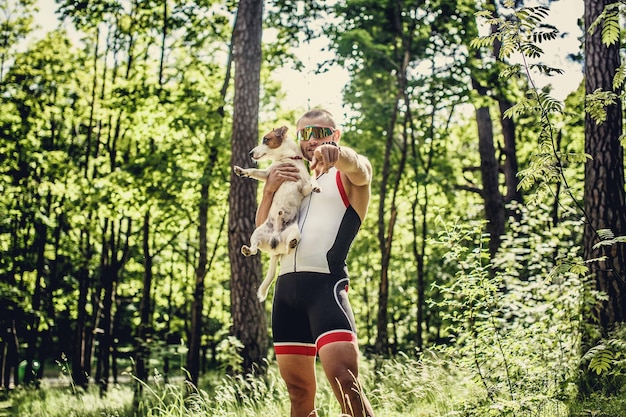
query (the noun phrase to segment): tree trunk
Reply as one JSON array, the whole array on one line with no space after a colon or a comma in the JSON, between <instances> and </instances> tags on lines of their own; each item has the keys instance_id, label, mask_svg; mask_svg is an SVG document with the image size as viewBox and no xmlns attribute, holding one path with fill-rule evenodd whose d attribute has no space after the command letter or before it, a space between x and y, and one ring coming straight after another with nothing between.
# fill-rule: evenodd
<instances>
[{"instance_id":1,"label":"tree trunk","mask_svg":"<svg viewBox=\"0 0 626 417\"><path fill-rule=\"evenodd\" d=\"M482 193L487 231L489 235L489 252L492 259L496 255L501 243L501 236L505 233L506 217L504 204L505 198L500 190L499 176L500 166L497 156L494 142L493 121L491 117L489 105L492 101L489 95L489 87L481 84L477 77L472 76L472 87L480 97L480 107L476 108L476 120L478 128L479 153L480 157L480 168L482 179ZM501 96L498 100L502 123L502 130L505 140L505 164L506 185L511 199L517 198L512 191L513 185L517 180L509 177L517 165L515 150L514 124L501 116L509 105ZM492 50L494 59L499 60L501 42L495 39ZM474 57L480 65L483 61L480 51L476 51ZM491 0L489 5L497 16L497 6L495 1ZM490 31L494 33L498 28L493 24ZM473 71L485 71L481 68L473 68Z\"/></svg>"},{"instance_id":2,"label":"tree trunk","mask_svg":"<svg viewBox=\"0 0 626 417\"><path fill-rule=\"evenodd\" d=\"M398 92L394 101L394 108L387 132L379 196L378 223L378 240L381 257L381 268L378 295L377 334L375 345L376 352L381 353L387 353L389 343L388 326L389 270L391 258L392 240L397 211L392 202L389 207L386 202L390 192L388 191L391 171L391 153L394 146L394 134L400 100L402 96L403 92ZM388 223L386 223L386 217L389 215Z\"/></svg>"},{"instance_id":3,"label":"tree trunk","mask_svg":"<svg viewBox=\"0 0 626 417\"><path fill-rule=\"evenodd\" d=\"M502 156L504 160L501 164L504 175L506 187L506 192L504 196L504 204L508 204L514 201L521 203L523 202L523 197L521 192L518 187L519 183L518 173L519 169L516 151L515 124L511 118L506 118L503 116L507 110L511 108L512 104L507 100L501 97L497 98L500 112L500 120L504 142L504 146L502 150ZM519 221L519 210L510 214Z\"/></svg>"},{"instance_id":4,"label":"tree trunk","mask_svg":"<svg viewBox=\"0 0 626 417\"><path fill-rule=\"evenodd\" d=\"M392 21L391 26L394 34L402 43L402 47L397 53L398 70L396 74L398 85L394 101L394 106L388 126L381 179L379 208L378 213L378 240L381 257L381 268L378 299L377 334L375 348L378 353L387 353L389 344L388 325L389 269L391 261L392 245L397 214L396 197L400 188L401 179L404 174L408 149L408 138L407 125L410 121L410 110L406 111L404 115L402 137L400 161L397 167L395 181L391 190L388 189L390 180L392 150L395 146L394 141L394 136L401 106L409 106L410 100L407 90L407 73L412 57L412 42L415 31L415 20L412 20L406 29L402 23L403 19L403 4L397 3L390 16ZM391 203L386 203L389 194L391 194ZM389 213L388 224L384 223Z\"/></svg>"},{"instance_id":5,"label":"tree trunk","mask_svg":"<svg viewBox=\"0 0 626 417\"><path fill-rule=\"evenodd\" d=\"M195 280L194 295L192 303L190 344L187 357L188 377L191 383L197 387L200 368L200 353L202 334L202 316L204 305L205 279L207 271L207 221L208 209L209 175L204 175L202 180L198 213L198 229L199 251L195 273Z\"/></svg>"},{"instance_id":6,"label":"tree trunk","mask_svg":"<svg viewBox=\"0 0 626 417\"><path fill-rule=\"evenodd\" d=\"M143 382L147 382L148 374L146 364L150 356L150 351L148 343L152 329L152 304L151 295L153 272L153 263L149 240L150 236L150 209L148 206L145 211L142 232L143 270L143 277L142 294L140 302L140 322L137 330L137 334L135 350L136 376L134 396L133 405L133 409L136 414L139 412L139 403L143 389Z\"/></svg>"},{"instance_id":7,"label":"tree trunk","mask_svg":"<svg viewBox=\"0 0 626 417\"><path fill-rule=\"evenodd\" d=\"M505 230L505 216L503 199L499 189L499 171L498 162L496 158L493 137L493 128L492 121L489 111L489 107L485 106L476 109L476 119L478 127L479 151L481 163L480 165L482 180L482 194L484 202L485 217L487 221L487 230L489 234L489 252L492 259L500 248L501 238Z\"/></svg>"},{"instance_id":8,"label":"tree trunk","mask_svg":"<svg viewBox=\"0 0 626 417\"><path fill-rule=\"evenodd\" d=\"M25 352L26 367L24 375L24 384L34 383L36 379L34 374L33 363L36 359L42 360L36 357L37 351L39 344L39 325L42 318L41 311L42 301L45 289L46 273L45 247L47 242L48 227L42 222L37 220L34 225L35 235L33 245L36 258L36 279L32 299L32 314L28 315L31 320L25 336L26 347Z\"/></svg>"},{"instance_id":9,"label":"tree trunk","mask_svg":"<svg viewBox=\"0 0 626 417\"><path fill-rule=\"evenodd\" d=\"M86 347L92 345L88 340L88 333L87 319L88 315L86 310L89 287L89 269L85 266L81 266L77 274L78 278L79 291L77 303L77 315L76 326L72 359L72 379L76 385L85 388L88 384L88 379L91 372L90 365L90 349Z\"/></svg>"},{"instance_id":10,"label":"tree trunk","mask_svg":"<svg viewBox=\"0 0 626 417\"><path fill-rule=\"evenodd\" d=\"M626 287L625 283L626 243L616 244L593 249L599 241L598 230L609 229L617 236L626 236L626 207L624 187L624 157L623 148L618 139L623 131L621 102L618 98L617 103L607 107L607 120L599 125L586 113L585 118L585 153L591 156L585 165L584 204L586 219L584 234L584 256L586 260L606 256L606 260L589 263L591 277L595 278L596 288L608 296L599 309L594 310L597 321L605 333L611 329L614 324L626 321ZM620 64L619 43L607 47L602 43L600 26L592 34L585 30L585 90L587 95L599 89L611 92L613 76ZM584 27L589 28L606 6L615 2L608 0L585 0Z\"/></svg>"},{"instance_id":11,"label":"tree trunk","mask_svg":"<svg viewBox=\"0 0 626 417\"><path fill-rule=\"evenodd\" d=\"M515 124L512 118L504 118L505 112L511 108L512 104L505 96L508 89L506 85L502 85L495 96L497 101L500 114L500 120L504 142L504 146L502 152L503 161L501 165L504 176L506 191L505 195L503 196L505 205L513 201L522 202L523 198L518 186L519 182L518 173L518 164L516 151ZM502 43L497 37L493 44L493 55L496 60L500 62L500 54ZM490 0L490 5L497 16L497 5L495 0ZM497 28L494 24L491 28L492 33L496 32ZM515 218L519 220L519 214L515 213L511 213ZM519 6L516 2L515 8Z\"/></svg>"},{"instance_id":12,"label":"tree trunk","mask_svg":"<svg viewBox=\"0 0 626 417\"><path fill-rule=\"evenodd\" d=\"M105 223L101 253L100 273L102 297L101 301L102 305L98 329L96 330L98 339L98 363L96 377L100 390L100 395L107 393L111 366L111 354L113 347L113 321L115 293L116 286L121 272L128 258L129 250L129 244L128 240L131 232L131 222L128 218L126 231L122 231L122 224L116 232L113 222L109 220ZM107 224L111 226L111 231L108 230ZM126 236L122 242L122 235Z\"/></svg>"},{"instance_id":13,"label":"tree trunk","mask_svg":"<svg viewBox=\"0 0 626 417\"><path fill-rule=\"evenodd\" d=\"M267 356L268 346L265 310L264 305L258 301L256 294L257 288L262 279L261 272L260 255L252 257L243 257L240 251L241 245L248 241L255 227L257 183L249 179L240 178L231 173L231 186L229 196L229 255L231 263L231 313L233 321L232 334L245 345L242 354L244 371L250 371L254 365L263 367L263 360ZM262 53L261 48L263 0L240 0L233 37L235 69L235 87L231 165L246 166L250 164L248 153L258 142L258 119L260 84L260 73Z\"/></svg>"},{"instance_id":14,"label":"tree trunk","mask_svg":"<svg viewBox=\"0 0 626 417\"><path fill-rule=\"evenodd\" d=\"M0 376L2 378L0 382L0 390L9 393L11 377L12 375L14 387L18 385L18 381L19 353L19 342L17 334L16 318L18 315L16 307L14 311L2 311L7 315L0 320L0 325L2 325L2 338L0 357L1 361L0 366L1 371Z\"/></svg>"}]
</instances>

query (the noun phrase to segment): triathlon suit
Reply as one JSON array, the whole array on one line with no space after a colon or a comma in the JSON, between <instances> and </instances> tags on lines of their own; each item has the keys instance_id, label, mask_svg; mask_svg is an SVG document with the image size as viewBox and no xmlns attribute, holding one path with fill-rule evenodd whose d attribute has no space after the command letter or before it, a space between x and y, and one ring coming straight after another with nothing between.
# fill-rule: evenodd
<instances>
[{"instance_id":1,"label":"triathlon suit","mask_svg":"<svg viewBox=\"0 0 626 417\"><path fill-rule=\"evenodd\" d=\"M281 257L279 276L276 283L272 312L272 325L275 354L297 354L313 356L326 344L339 341L356 342L356 329L354 317L347 296L349 281L346 258L352 243L361 225L361 219L349 202L338 170L334 167L317 179L322 191L318 193L312 193L303 199L298 220L302 238L294 251Z\"/></svg>"}]
</instances>

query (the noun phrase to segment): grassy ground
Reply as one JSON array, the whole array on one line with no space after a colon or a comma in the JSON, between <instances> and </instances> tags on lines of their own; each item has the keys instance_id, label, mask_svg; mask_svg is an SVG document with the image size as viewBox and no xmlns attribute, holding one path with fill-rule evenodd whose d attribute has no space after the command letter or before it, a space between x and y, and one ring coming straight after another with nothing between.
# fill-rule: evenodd
<instances>
[{"instance_id":1,"label":"grassy ground","mask_svg":"<svg viewBox=\"0 0 626 417\"><path fill-rule=\"evenodd\" d=\"M144 416L203 416L210 417L283 416L289 415L289 403L286 390L275 366L271 364L267 374L261 378L255 377L229 377L216 373L204 377L198 389L192 387L193 394L188 397L185 384L180 375L167 385L158 373L152 376L149 384L144 386L144 400L140 409ZM409 416L423 417L451 415L455 402L468 392L459 380L451 381L452 375L442 373L435 375L425 369L419 370L412 366L404 366L391 361L382 369L375 371L373 362L363 362L362 379L368 397L376 409L378 416L392 417ZM95 386L84 392L79 390L76 396L70 380L61 375L59 380L45 379L39 389L18 389L11 393L12 409L7 401L6 417L133 417L132 407L133 395L131 382L112 386L106 396L101 399ZM318 368L318 412L320 416L340 416L340 410L322 370ZM454 381L455 391L451 390Z\"/></svg>"},{"instance_id":2,"label":"grassy ground","mask_svg":"<svg viewBox=\"0 0 626 417\"><path fill-rule=\"evenodd\" d=\"M0 417L7 417L12 415L12 402L8 399L4 400L0 400Z\"/></svg>"},{"instance_id":3,"label":"grassy ground","mask_svg":"<svg viewBox=\"0 0 626 417\"><path fill-rule=\"evenodd\" d=\"M502 404L485 404L486 397L480 385L461 370L451 368L449 364L437 363L428 364L405 358L401 360L388 360L375 366L373 362L363 361L363 383L378 417L479 417L504 416L527 417L623 417L626 409L626 400L617 399L608 403L606 398L599 398L587 403L570 405L563 402L547 398L540 403L528 406L521 397L518 404L508 404L509 408L502 408ZM288 397L275 365L271 365L265 377L229 377L216 373L204 377L199 389L186 386L180 377L166 384L158 373L152 376L149 384L144 386L143 400L139 410L141 416L202 417L288 416L289 412ZM15 389L6 400L0 401L0 417L135 417L132 408L133 396L132 385L129 381L111 387L105 397L100 397L95 386L85 392L75 389L67 379L62 379L53 385L43 381L40 389ZM321 417L340 417L340 410L320 369L318 375L318 412ZM192 392L191 396L187 394L189 387Z\"/></svg>"}]
</instances>

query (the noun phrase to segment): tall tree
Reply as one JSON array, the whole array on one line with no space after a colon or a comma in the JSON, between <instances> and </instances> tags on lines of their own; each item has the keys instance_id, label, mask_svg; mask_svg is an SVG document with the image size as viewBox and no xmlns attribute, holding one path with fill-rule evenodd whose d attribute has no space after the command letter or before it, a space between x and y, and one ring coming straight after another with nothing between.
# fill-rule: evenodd
<instances>
[{"instance_id":1,"label":"tall tree","mask_svg":"<svg viewBox=\"0 0 626 417\"><path fill-rule=\"evenodd\" d=\"M261 281L262 271L259 256L251 257L243 257L240 250L242 243L247 241L255 228L255 221L257 186L256 182L240 178L231 173L229 200L229 255L231 263L231 296L232 334L240 340L244 346L242 354L244 371L251 370L255 364L261 366L268 350L267 331L264 305L259 302L256 296L257 287ZM259 107L263 6L263 0L240 0L233 35L233 53L235 65L235 88L233 122L231 166L249 166L248 152L258 143L258 115Z\"/></svg>"},{"instance_id":2,"label":"tall tree","mask_svg":"<svg viewBox=\"0 0 626 417\"><path fill-rule=\"evenodd\" d=\"M504 197L500 189L500 169L494 137L494 125L491 113L492 101L489 96L493 94L493 83L497 78L493 68L489 71L485 71L484 59L480 50L474 50L471 68L471 86L481 99L475 101L475 115L477 126L478 146L480 158L480 169L482 181L482 188L480 192L484 202L484 210L486 222L486 228L489 235L489 251L492 259L500 246L501 237L505 231L505 214ZM500 41L496 40L493 45L493 56L499 60ZM478 29L473 22L470 31L474 36L478 36ZM514 132L504 131L504 138L514 136ZM491 1L488 6L496 11L496 1ZM506 104L500 101L499 108L505 111ZM491 25L491 32L494 33L497 29L496 25ZM510 123L504 125L511 128ZM516 155L506 155L509 158ZM484 74L489 74L486 78Z\"/></svg>"},{"instance_id":3,"label":"tall tree","mask_svg":"<svg viewBox=\"0 0 626 417\"><path fill-rule=\"evenodd\" d=\"M36 0L5 0L0 3L0 82L4 81L5 71L10 65L11 61L15 58L14 54L18 49L18 43L26 37L32 31L33 16L35 9Z\"/></svg>"},{"instance_id":4,"label":"tall tree","mask_svg":"<svg viewBox=\"0 0 626 417\"><path fill-rule=\"evenodd\" d=\"M424 290L427 286L424 261L425 245L413 252L415 263L409 270L415 271L415 279L408 280L393 267L405 254L394 249L402 245L403 234L413 226L413 236L408 239L418 239L425 237L424 224L406 218L403 214L407 191L415 200L410 205L422 204L423 221L428 218L428 198L423 181L431 166L427 166L432 155L425 159L421 153L444 152L447 133L438 127L447 125L445 113L454 105L448 104L465 94L466 68L461 69L466 58L459 48L461 32L455 30L456 24L465 27L473 9L462 1L440 1L431 4L428 10L422 2L407 3L393 0L385 2L373 1L369 2L357 1L336 6L336 14L344 17L345 22L328 31L336 46L340 63L353 73L346 92L347 101L353 103L360 116L354 118L355 127L361 137L371 135L372 141L359 141L358 146L371 156L378 180L373 185L373 191L378 197L377 239L380 256L380 277L378 288L376 350L387 351L392 338L397 342L396 319L389 314L392 309L398 314L417 319L417 326L411 323L412 334L418 342L421 338L421 327L425 318L423 305L415 305L425 301ZM413 288L417 285L418 299L406 304L408 311L399 313L394 297L406 286ZM342 140L350 140L347 133Z\"/></svg>"},{"instance_id":5,"label":"tall tree","mask_svg":"<svg viewBox=\"0 0 626 417\"><path fill-rule=\"evenodd\" d=\"M620 65L620 48L618 43L604 44L601 30L589 30L606 7L619 2L611 0L585 0L584 22L586 30L584 47L585 67L585 90L588 101L594 92L600 91L616 93L615 100L606 107L606 116L604 121L595 119L590 113L585 115L585 151L590 157L585 166L584 197L584 206L586 217L583 241L585 259L597 259L605 255L603 260L590 263L590 272L595 281L597 289L605 293L608 297L596 312L596 318L605 334L617 323L626 321L626 243L616 243L597 246L600 241L600 234L619 236L626 236L626 205L624 169L624 151L619 139L623 132L622 105L612 79Z\"/></svg>"}]
</instances>

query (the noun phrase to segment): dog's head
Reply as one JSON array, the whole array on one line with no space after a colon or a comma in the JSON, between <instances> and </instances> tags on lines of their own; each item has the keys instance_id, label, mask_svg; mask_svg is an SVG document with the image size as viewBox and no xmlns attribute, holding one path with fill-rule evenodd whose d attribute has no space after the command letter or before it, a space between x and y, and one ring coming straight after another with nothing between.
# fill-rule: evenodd
<instances>
[{"instance_id":1,"label":"dog's head","mask_svg":"<svg viewBox=\"0 0 626 417\"><path fill-rule=\"evenodd\" d=\"M300 148L296 142L292 139L288 138L287 133L288 129L285 125L281 127L273 130L264 136L261 144L250 151L250 157L256 161L265 160L270 160L277 161L283 159L298 159L302 158L302 153Z\"/></svg>"}]
</instances>

